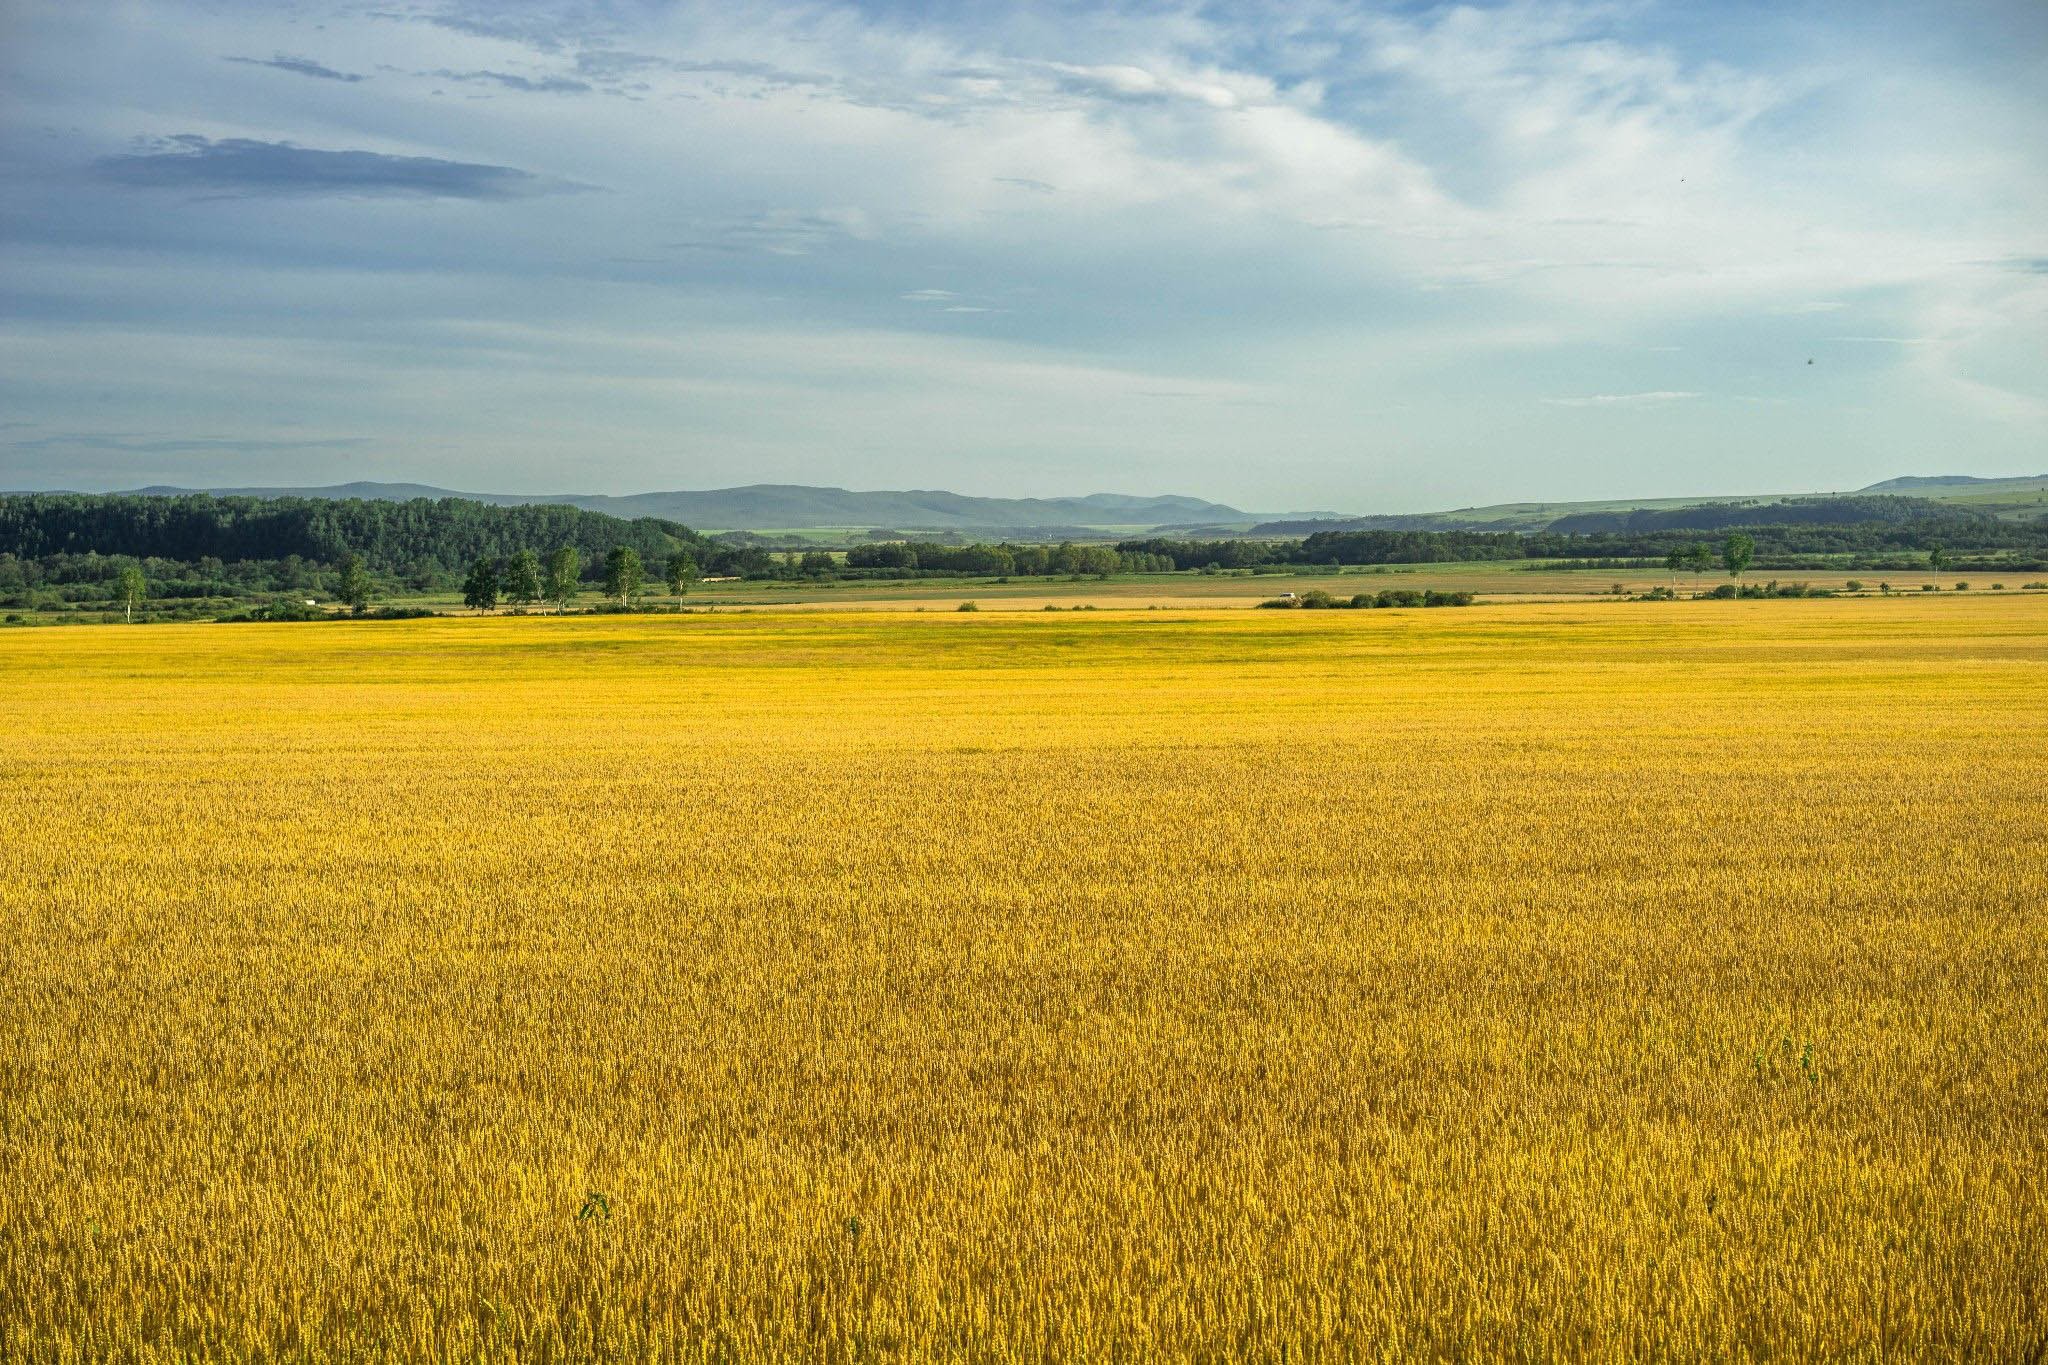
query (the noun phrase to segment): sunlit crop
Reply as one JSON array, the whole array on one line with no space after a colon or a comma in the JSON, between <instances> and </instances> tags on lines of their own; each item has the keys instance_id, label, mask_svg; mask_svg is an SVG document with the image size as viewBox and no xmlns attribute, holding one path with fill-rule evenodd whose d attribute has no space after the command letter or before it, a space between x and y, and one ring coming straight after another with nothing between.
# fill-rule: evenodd
<instances>
[{"instance_id":1,"label":"sunlit crop","mask_svg":"<svg viewBox=\"0 0 2048 1365\"><path fill-rule=\"evenodd\" d=\"M18 630L0 636L0 1354L25 1360L1250 1359L2023 1359L2048 1333L2048 601L2021 598L1527 606L1446 611L736 616Z\"/></svg>"}]
</instances>

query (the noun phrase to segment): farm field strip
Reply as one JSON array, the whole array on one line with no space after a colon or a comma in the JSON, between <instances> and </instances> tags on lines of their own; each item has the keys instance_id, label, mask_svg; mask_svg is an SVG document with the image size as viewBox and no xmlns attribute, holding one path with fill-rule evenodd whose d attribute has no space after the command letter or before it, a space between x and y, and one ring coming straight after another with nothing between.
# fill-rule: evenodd
<instances>
[{"instance_id":1,"label":"farm field strip","mask_svg":"<svg viewBox=\"0 0 2048 1365\"><path fill-rule=\"evenodd\" d=\"M1907 600L1551 605L1376 612L804 613L15 631L0 642L0 1225L0 1357L32 1359L682 1359L2019 1358L2048 1337L2048 599L2016 595Z\"/></svg>"}]
</instances>

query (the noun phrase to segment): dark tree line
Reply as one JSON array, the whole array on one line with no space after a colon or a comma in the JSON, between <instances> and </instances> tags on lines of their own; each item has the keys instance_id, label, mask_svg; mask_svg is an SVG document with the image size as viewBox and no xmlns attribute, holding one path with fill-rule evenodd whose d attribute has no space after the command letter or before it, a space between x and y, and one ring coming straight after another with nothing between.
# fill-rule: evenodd
<instances>
[{"instance_id":1,"label":"dark tree line","mask_svg":"<svg viewBox=\"0 0 2048 1365\"><path fill-rule=\"evenodd\" d=\"M1517 528L1525 532L1589 533L1673 530L1709 531L1761 525L1894 523L1958 515L1960 508L1930 499L1892 494L1805 497L1694 504L1672 508L1646 508L1570 513L1541 524L1526 521ZM1258 524L1250 533L1254 539L1300 538L1320 531L1498 531L1498 525L1480 521L1460 522L1458 513L1423 515L1375 515L1342 520L1282 520Z\"/></svg>"},{"instance_id":2,"label":"dark tree line","mask_svg":"<svg viewBox=\"0 0 2048 1365\"><path fill-rule=\"evenodd\" d=\"M1770 503L1717 503L1674 508L1579 513L1556 519L1545 530L1557 533L1650 533L1662 531L1717 531L1760 525L1789 527L1820 526L1908 525L1933 521L1989 520L1981 514L1964 512L1928 499L1891 495L1828 498L1806 498Z\"/></svg>"},{"instance_id":3,"label":"dark tree line","mask_svg":"<svg viewBox=\"0 0 2048 1365\"><path fill-rule=\"evenodd\" d=\"M1700 545L1718 555L1727 537L1723 529L1668 528L1655 530L1587 532L1514 532L1363 530L1317 532L1297 541L1143 539L1120 542L1118 549L1165 555L1178 569L1253 568L1268 565L1358 565L1536 559L1661 561ZM1841 524L1743 524L1759 564L1768 566L1803 557L1846 554L1873 557L1936 552L2014 552L2048 557L2048 517L2015 523L1963 512L1948 516Z\"/></svg>"},{"instance_id":4,"label":"dark tree line","mask_svg":"<svg viewBox=\"0 0 2048 1365\"><path fill-rule=\"evenodd\" d=\"M388 501L226 497L32 494L0 497L0 552L25 560L52 556L93 554L186 563L302 560L335 567L350 553L361 555L369 571L385 575L459 574L478 557L509 557L525 547L571 546L594 564L615 544L628 544L645 557L661 558L675 548L701 549L700 560L717 553L710 543L678 523L649 518L629 521L562 505L502 507L459 499Z\"/></svg>"},{"instance_id":5,"label":"dark tree line","mask_svg":"<svg viewBox=\"0 0 2048 1365\"><path fill-rule=\"evenodd\" d=\"M1118 573L1171 571L1174 566L1167 556L1120 546L1076 544L1070 541L1054 545L1010 543L956 545L932 542L905 541L855 547L845 553L847 570L978 576L1098 576Z\"/></svg>"}]
</instances>

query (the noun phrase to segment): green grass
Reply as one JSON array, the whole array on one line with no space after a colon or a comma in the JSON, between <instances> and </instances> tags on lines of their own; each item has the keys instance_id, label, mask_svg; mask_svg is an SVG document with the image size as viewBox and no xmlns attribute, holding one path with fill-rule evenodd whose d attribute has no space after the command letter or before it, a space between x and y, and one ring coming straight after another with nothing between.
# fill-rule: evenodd
<instances>
[{"instance_id":1,"label":"green grass","mask_svg":"<svg viewBox=\"0 0 2048 1365\"><path fill-rule=\"evenodd\" d=\"M2025 520L2048 515L2048 476L2033 478L2005 480L1989 485L1978 485L1951 493L1935 493L1930 495L1936 501L1987 513L2008 520Z\"/></svg>"},{"instance_id":2,"label":"green grass","mask_svg":"<svg viewBox=\"0 0 2048 1365\"><path fill-rule=\"evenodd\" d=\"M1152 607L1240 609L1285 593L1319 589L1341 597L1388 588L1472 592L1488 602L1612 598L1669 586L1684 594L1728 581L1724 573L1674 575L1661 568L1557 569L1553 560L1351 566L1337 570L1295 566L1279 572L1126 574L1100 578L1049 577L748 581L701 584L681 601L689 610L842 607L887 610L949 610L968 599L987 609L1042 610L1045 606L1140 610ZM1957 566L1936 574L1922 566L1887 569L1852 568L1751 571L1744 582L1800 582L1839 589L1853 579L1873 592L1880 581L1890 581L1895 590L1917 592L1922 582L1936 582L1947 595L1960 579L1984 593L2000 582L2009 593L2044 577L2039 571ZM376 605L466 615L459 591L382 594ZM9 610L27 625L119 621L119 612L95 607L53 611ZM210 609L208 615L244 611L277 595L266 595ZM642 600L657 609L675 603L665 590L655 589ZM593 591L579 596L573 609L587 611L605 601ZM537 602L523 607L530 614L551 614L553 606ZM162 603L137 618L159 620Z\"/></svg>"}]
</instances>

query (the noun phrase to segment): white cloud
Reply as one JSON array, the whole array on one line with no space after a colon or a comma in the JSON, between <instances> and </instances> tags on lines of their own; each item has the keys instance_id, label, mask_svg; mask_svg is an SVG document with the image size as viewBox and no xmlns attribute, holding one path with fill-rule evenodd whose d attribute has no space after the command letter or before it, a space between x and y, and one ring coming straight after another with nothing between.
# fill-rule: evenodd
<instances>
[{"instance_id":1,"label":"white cloud","mask_svg":"<svg viewBox=\"0 0 2048 1365\"><path fill-rule=\"evenodd\" d=\"M1048 69L1062 77L1061 83L1068 89L1128 100L1167 98L1186 100L1220 110L1236 109L1252 102L1272 99L1273 91L1270 81L1241 74L1210 73L1200 77L1160 74L1142 67L1126 65L1078 66L1062 63L1048 63Z\"/></svg>"},{"instance_id":2,"label":"white cloud","mask_svg":"<svg viewBox=\"0 0 2048 1365\"><path fill-rule=\"evenodd\" d=\"M1701 394L1689 391L1664 391L1660 390L1625 394L1604 394L1564 397L1545 397L1538 401L1551 405L1565 407L1639 407L1699 398Z\"/></svg>"}]
</instances>

